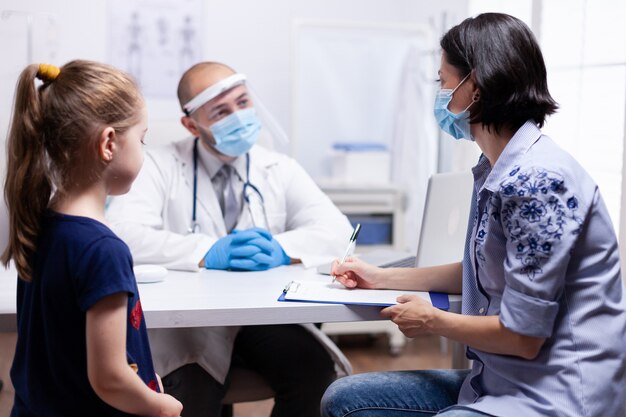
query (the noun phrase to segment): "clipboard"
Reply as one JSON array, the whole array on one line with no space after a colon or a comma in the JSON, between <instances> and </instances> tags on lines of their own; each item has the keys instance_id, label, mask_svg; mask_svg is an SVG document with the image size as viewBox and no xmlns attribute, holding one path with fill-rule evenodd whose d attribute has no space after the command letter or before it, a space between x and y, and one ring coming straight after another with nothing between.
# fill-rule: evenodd
<instances>
[{"instance_id":1,"label":"clipboard","mask_svg":"<svg viewBox=\"0 0 626 417\"><path fill-rule=\"evenodd\" d=\"M450 306L448 294L435 292L392 290L358 289L348 289L338 282L310 281L291 281L285 287L277 301L311 302L333 304L360 305L367 305L385 307L397 304L396 298L402 295L414 295L432 303L433 306L443 310L448 310Z\"/></svg>"}]
</instances>

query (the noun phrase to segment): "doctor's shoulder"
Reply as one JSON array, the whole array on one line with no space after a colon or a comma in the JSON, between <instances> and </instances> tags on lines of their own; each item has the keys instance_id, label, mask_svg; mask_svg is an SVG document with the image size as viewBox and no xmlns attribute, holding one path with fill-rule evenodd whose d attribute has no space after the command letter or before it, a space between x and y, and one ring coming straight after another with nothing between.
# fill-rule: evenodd
<instances>
[{"instance_id":1,"label":"doctor's shoulder","mask_svg":"<svg viewBox=\"0 0 626 417\"><path fill-rule=\"evenodd\" d=\"M255 145L250 152L250 158L251 164L267 172L268 178L272 178L275 184L280 184L280 188L286 190L292 190L297 189L301 191L304 190L312 195L317 195L322 193L317 185L302 165L299 164L297 160L287 155Z\"/></svg>"},{"instance_id":2,"label":"doctor's shoulder","mask_svg":"<svg viewBox=\"0 0 626 417\"><path fill-rule=\"evenodd\" d=\"M193 138L187 138L171 143L147 148L145 154L144 169L147 164L151 164L156 170L160 171L163 175L168 176L179 166L184 166L192 163L193 142Z\"/></svg>"},{"instance_id":3,"label":"doctor's shoulder","mask_svg":"<svg viewBox=\"0 0 626 417\"><path fill-rule=\"evenodd\" d=\"M249 151L250 157L250 161L252 165L260 166L266 168L276 166L280 167L289 164L294 160L290 157L286 155L269 149L261 145L257 144Z\"/></svg>"},{"instance_id":4,"label":"doctor's shoulder","mask_svg":"<svg viewBox=\"0 0 626 417\"><path fill-rule=\"evenodd\" d=\"M253 164L260 165L268 170L274 171L275 175L283 176L283 180L288 182L293 180L297 181L305 177L306 177L308 181L313 181L302 165L295 159L285 154L268 149L259 145L255 145L250 152L251 162Z\"/></svg>"}]
</instances>

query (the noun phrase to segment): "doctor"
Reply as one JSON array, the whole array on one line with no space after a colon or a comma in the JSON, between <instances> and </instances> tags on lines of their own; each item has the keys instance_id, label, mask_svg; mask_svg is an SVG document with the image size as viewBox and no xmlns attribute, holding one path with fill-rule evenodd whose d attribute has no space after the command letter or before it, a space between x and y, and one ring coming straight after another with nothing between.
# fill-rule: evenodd
<instances>
[{"instance_id":1,"label":"doctor","mask_svg":"<svg viewBox=\"0 0 626 417\"><path fill-rule=\"evenodd\" d=\"M147 152L144 165L130 193L112 201L106 214L113 228L128 244L137 263L161 264L171 269L195 271L201 268L239 270L263 270L300 261L306 268L330 260L342 251L351 230L349 222L315 184L301 166L291 158L268 150L256 144L261 128L252 99L247 89L245 76L220 63L207 62L194 65L180 79L178 95L184 114L181 121L193 137ZM162 375L166 390L184 403L184 416L219 416L223 396L227 387L231 359L257 371L270 383L276 393L273 416L319 416L319 403L324 390L336 377L335 362L340 374L350 372L349 364L333 343L313 326L282 325L189 329L153 329L150 334L155 366Z\"/></svg>"}]
</instances>

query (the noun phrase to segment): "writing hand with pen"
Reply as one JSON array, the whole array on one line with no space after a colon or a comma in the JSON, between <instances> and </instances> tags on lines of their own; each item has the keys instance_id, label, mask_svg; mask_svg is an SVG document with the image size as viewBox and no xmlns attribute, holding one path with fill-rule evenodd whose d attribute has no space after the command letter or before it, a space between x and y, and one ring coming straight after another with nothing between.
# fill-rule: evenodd
<instances>
[{"instance_id":1,"label":"writing hand with pen","mask_svg":"<svg viewBox=\"0 0 626 417\"><path fill-rule=\"evenodd\" d=\"M348 288L379 289L388 288L383 285L383 269L365 262L357 257L348 256L342 263L340 260L335 260L331 267L331 273L336 281Z\"/></svg>"},{"instance_id":2,"label":"writing hand with pen","mask_svg":"<svg viewBox=\"0 0 626 417\"><path fill-rule=\"evenodd\" d=\"M339 262L340 265L344 263L348 257L353 254L356 246L356 240L360 231L361 226L359 222L354 229L345 252L343 256ZM333 279L332 282L334 283L336 279L335 274L332 274Z\"/></svg>"},{"instance_id":3,"label":"writing hand with pen","mask_svg":"<svg viewBox=\"0 0 626 417\"><path fill-rule=\"evenodd\" d=\"M357 224L351 236L345 252L342 258L334 261L331 267L331 274L333 278L333 282L338 281L347 288L380 288L377 283L380 275L378 267L368 264L357 257L352 257L356 245L356 241L362 225Z\"/></svg>"}]
</instances>

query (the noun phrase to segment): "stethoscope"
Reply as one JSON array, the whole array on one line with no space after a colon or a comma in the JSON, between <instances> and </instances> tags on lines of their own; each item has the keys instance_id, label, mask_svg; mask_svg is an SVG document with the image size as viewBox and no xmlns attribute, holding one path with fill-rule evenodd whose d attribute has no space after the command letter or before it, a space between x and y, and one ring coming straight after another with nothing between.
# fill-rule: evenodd
<instances>
[{"instance_id":1,"label":"stethoscope","mask_svg":"<svg viewBox=\"0 0 626 417\"><path fill-rule=\"evenodd\" d=\"M243 185L243 198L247 205L250 217L255 228L259 226L254 218L253 212L251 208L251 196L256 194L260 204L265 222L265 226L269 229L269 222L265 208L265 204L263 196L259 189L249 181L250 161L249 153L246 153L246 180ZM197 221L196 210L197 205L198 159L198 143L199 139L196 137L194 141L193 150L193 192L192 215L191 225L188 230L189 233L196 233L200 231L200 225Z\"/></svg>"}]
</instances>

